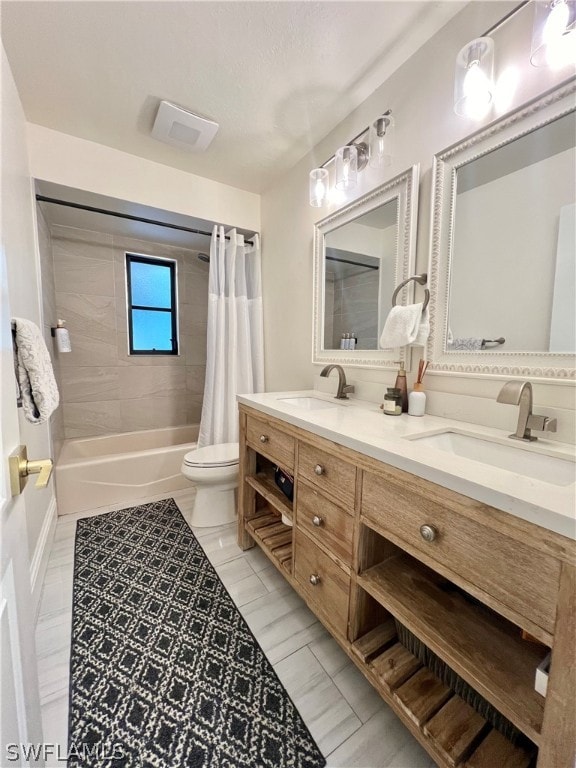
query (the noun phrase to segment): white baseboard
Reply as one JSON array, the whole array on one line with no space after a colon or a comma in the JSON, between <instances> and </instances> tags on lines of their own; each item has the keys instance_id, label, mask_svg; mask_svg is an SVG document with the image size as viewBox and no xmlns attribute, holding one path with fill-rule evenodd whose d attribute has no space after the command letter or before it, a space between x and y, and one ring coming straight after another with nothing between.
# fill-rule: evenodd
<instances>
[{"instance_id":1,"label":"white baseboard","mask_svg":"<svg viewBox=\"0 0 576 768\"><path fill-rule=\"evenodd\" d=\"M49 556L50 547L54 534L57 518L57 509L55 496L52 498L47 511L44 520L30 565L30 582L35 616L39 607L40 595Z\"/></svg>"}]
</instances>

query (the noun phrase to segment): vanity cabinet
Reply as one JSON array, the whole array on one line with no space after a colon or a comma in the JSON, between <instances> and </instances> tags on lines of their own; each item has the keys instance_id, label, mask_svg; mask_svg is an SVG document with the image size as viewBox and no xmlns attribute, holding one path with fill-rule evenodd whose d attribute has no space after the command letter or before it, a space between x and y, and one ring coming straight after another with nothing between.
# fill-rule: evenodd
<instances>
[{"instance_id":1,"label":"vanity cabinet","mask_svg":"<svg viewBox=\"0 0 576 768\"><path fill-rule=\"evenodd\" d=\"M240 472L238 538L242 547L260 546L440 767L487 768L574 768L576 746L576 588L576 551L571 540L258 411L243 404L240 408ZM546 699L534 690L535 670L550 648L553 656ZM290 502L273 482L275 464L294 476L294 499Z\"/></svg>"}]
</instances>

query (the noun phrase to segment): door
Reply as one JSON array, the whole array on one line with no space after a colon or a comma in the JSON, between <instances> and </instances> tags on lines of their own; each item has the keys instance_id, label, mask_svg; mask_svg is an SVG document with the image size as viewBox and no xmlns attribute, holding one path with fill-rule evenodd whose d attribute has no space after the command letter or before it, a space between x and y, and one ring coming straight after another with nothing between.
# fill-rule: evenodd
<instances>
[{"instance_id":1,"label":"door","mask_svg":"<svg viewBox=\"0 0 576 768\"><path fill-rule=\"evenodd\" d=\"M21 443L16 400L5 250L3 246L0 250L0 275L1 279L0 310L0 461L0 638L1 660L0 717L0 765L25 765L20 744L40 744L42 740L41 723L34 634L35 622L32 607L30 572L27 537L25 499L24 495L11 497L8 470L8 456Z\"/></svg>"}]
</instances>

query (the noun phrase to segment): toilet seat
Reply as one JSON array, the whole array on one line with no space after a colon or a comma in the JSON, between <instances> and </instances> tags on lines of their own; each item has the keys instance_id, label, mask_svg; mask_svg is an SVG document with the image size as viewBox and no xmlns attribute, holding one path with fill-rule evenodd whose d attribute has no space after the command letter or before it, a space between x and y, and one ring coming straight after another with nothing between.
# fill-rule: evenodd
<instances>
[{"instance_id":1,"label":"toilet seat","mask_svg":"<svg viewBox=\"0 0 576 768\"><path fill-rule=\"evenodd\" d=\"M234 466L239 464L239 443L225 443L216 445L208 446L191 451L184 456L183 465L191 467L210 468L227 467Z\"/></svg>"}]
</instances>

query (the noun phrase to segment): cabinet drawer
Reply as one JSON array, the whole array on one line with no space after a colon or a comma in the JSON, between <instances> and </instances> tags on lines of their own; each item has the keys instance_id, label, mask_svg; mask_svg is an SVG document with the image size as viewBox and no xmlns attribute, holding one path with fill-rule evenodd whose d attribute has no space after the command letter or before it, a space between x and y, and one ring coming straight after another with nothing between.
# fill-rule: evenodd
<instances>
[{"instance_id":1,"label":"cabinet drawer","mask_svg":"<svg viewBox=\"0 0 576 768\"><path fill-rule=\"evenodd\" d=\"M352 550L354 526L354 518L342 509L322 496L320 492L309 486L304 482L300 482L298 486L297 499L297 525L319 542L329 549L346 564L350 565L352 560Z\"/></svg>"},{"instance_id":2,"label":"cabinet drawer","mask_svg":"<svg viewBox=\"0 0 576 768\"><path fill-rule=\"evenodd\" d=\"M248 415L246 427L246 441L256 451L285 469L294 470L294 457L295 441L293 437L264 421Z\"/></svg>"},{"instance_id":3,"label":"cabinet drawer","mask_svg":"<svg viewBox=\"0 0 576 768\"><path fill-rule=\"evenodd\" d=\"M300 442L299 446L298 469L298 475L320 489L336 498L344 509L353 515L355 500L356 470L355 466L313 446Z\"/></svg>"},{"instance_id":4,"label":"cabinet drawer","mask_svg":"<svg viewBox=\"0 0 576 768\"><path fill-rule=\"evenodd\" d=\"M350 580L349 575L324 553L300 530L296 528L295 535L295 577L313 610L323 616L341 636L347 637L349 592ZM311 577L316 583L311 583Z\"/></svg>"},{"instance_id":5,"label":"cabinet drawer","mask_svg":"<svg viewBox=\"0 0 576 768\"><path fill-rule=\"evenodd\" d=\"M482 590L508 609L525 617L550 633L554 631L560 564L558 560L455 511L460 495L428 482L420 493L411 484L410 475L398 472L398 478L364 473L361 506L361 513L381 528L434 560L452 572L456 583L461 583L463 579ZM425 539L427 533L432 535L431 542ZM421 530L422 526L430 526L429 530ZM402 483L405 474L406 484ZM446 504L441 503L444 496Z\"/></svg>"}]
</instances>

